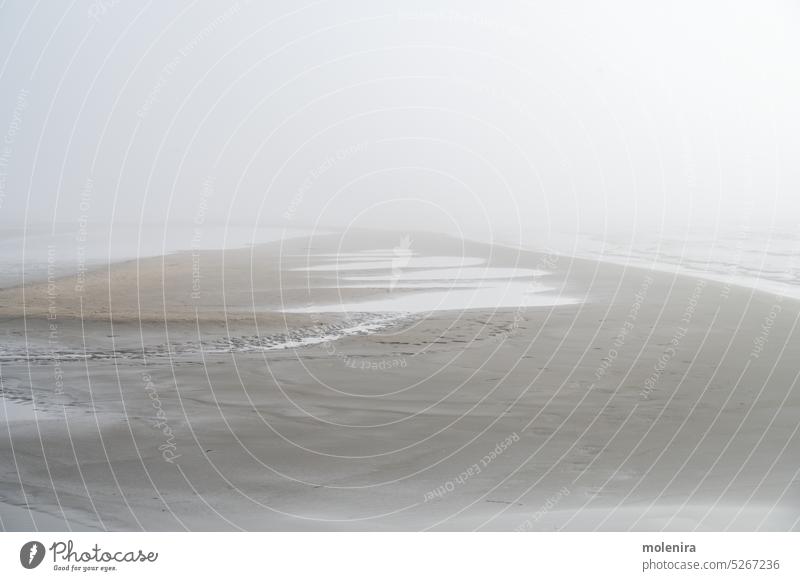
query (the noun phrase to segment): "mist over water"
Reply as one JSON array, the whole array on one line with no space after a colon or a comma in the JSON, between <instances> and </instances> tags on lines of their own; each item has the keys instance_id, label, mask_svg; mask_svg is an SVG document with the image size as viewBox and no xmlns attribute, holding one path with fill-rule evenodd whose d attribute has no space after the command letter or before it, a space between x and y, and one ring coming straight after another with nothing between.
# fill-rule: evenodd
<instances>
[{"instance_id":1,"label":"mist over water","mask_svg":"<svg viewBox=\"0 0 800 581\"><path fill-rule=\"evenodd\" d=\"M68 224L102 240L113 224L126 224L132 245L140 227L176 229L198 221L210 228L255 232L260 227L427 230L490 242L564 248L564 238L579 246L584 234L605 240L719 235L723 232L793 230L797 214L800 85L796 68L798 8L791 2L727 3L721 7L684 2L649 8L635 2L514 3L498 7L476 2L309 2L144 5L95 1L44 10L19 2L5 6L0 28L3 61L0 109L4 142L1 221L10 226Z\"/></svg>"}]
</instances>

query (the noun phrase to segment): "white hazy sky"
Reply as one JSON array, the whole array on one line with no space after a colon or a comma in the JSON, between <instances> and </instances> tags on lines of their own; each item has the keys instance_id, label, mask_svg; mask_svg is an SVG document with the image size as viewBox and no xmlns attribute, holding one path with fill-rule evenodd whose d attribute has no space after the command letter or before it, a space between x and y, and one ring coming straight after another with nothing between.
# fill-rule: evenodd
<instances>
[{"instance_id":1,"label":"white hazy sky","mask_svg":"<svg viewBox=\"0 0 800 581\"><path fill-rule=\"evenodd\" d=\"M403 229L432 229L509 242L542 240L552 233L586 231L682 233L769 226L794 227L800 215L800 65L800 10L794 1L730 2L431 2L339 1L201 2L101 0L67 2L14 0L4 3L0 15L0 220L4 225L84 221L102 228L112 223L229 222L246 225L382 226Z\"/></svg>"}]
</instances>

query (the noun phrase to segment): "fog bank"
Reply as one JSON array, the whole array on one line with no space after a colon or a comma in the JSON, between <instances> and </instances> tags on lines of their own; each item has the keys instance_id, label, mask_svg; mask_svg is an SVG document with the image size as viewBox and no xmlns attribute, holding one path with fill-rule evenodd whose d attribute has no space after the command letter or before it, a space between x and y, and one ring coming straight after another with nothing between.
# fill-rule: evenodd
<instances>
[{"instance_id":1,"label":"fog bank","mask_svg":"<svg viewBox=\"0 0 800 581\"><path fill-rule=\"evenodd\" d=\"M796 226L800 121L798 113L798 7L792 2L674 3L663 7L631 2L510 3L500 8L477 2L269 2L144 4L97 0L61 6L6 2L0 22L0 127L4 147L0 161L0 220L10 226L62 223L104 232L113 223L146 224L210 223L256 226L423 229L509 243L546 244L553 237L589 232L618 236L697 233L778 227L791 230Z\"/></svg>"}]
</instances>

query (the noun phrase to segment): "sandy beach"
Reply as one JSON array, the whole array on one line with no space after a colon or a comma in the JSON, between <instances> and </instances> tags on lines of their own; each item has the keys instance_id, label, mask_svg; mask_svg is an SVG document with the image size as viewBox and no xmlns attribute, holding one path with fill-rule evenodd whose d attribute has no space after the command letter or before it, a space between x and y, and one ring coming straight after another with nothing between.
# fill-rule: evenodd
<instances>
[{"instance_id":1,"label":"sandy beach","mask_svg":"<svg viewBox=\"0 0 800 581\"><path fill-rule=\"evenodd\" d=\"M421 232L409 234L413 258L395 249L408 247L395 232L363 232L299 238L239 250L187 252L115 264L110 267L0 291L0 377L0 517L6 530L797 530L800 517L797 363L800 302L712 280L459 240ZM449 303L447 297L486 296L482 285L493 277L507 292L500 308ZM465 277L456 271L478 267L486 272ZM431 312L423 299L439 300Z\"/></svg>"}]
</instances>

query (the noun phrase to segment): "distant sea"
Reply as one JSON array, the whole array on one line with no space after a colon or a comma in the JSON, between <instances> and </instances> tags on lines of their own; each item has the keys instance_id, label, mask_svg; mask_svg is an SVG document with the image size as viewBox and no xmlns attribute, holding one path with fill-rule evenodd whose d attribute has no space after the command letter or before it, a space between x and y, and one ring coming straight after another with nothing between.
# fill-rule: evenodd
<instances>
[{"instance_id":1,"label":"distant sea","mask_svg":"<svg viewBox=\"0 0 800 581\"><path fill-rule=\"evenodd\" d=\"M743 286L800 299L800 231L772 230L766 231L746 230L712 235L670 236L640 236L636 239L595 235L580 235L551 246L553 250L578 257L703 277L732 285Z\"/></svg>"},{"instance_id":2,"label":"distant sea","mask_svg":"<svg viewBox=\"0 0 800 581\"><path fill-rule=\"evenodd\" d=\"M608 235L580 234L549 240L538 248L578 257L697 276L800 299L800 230L773 230L747 230L709 235L672 236L638 235L634 238ZM49 226L0 229L0 289L26 282L46 280L50 276L61 276L119 261L163 255L181 251L238 248L312 234L310 230L275 227L243 227L172 225L165 229L163 225L96 227L83 231L73 226L57 225L55 231Z\"/></svg>"}]
</instances>

